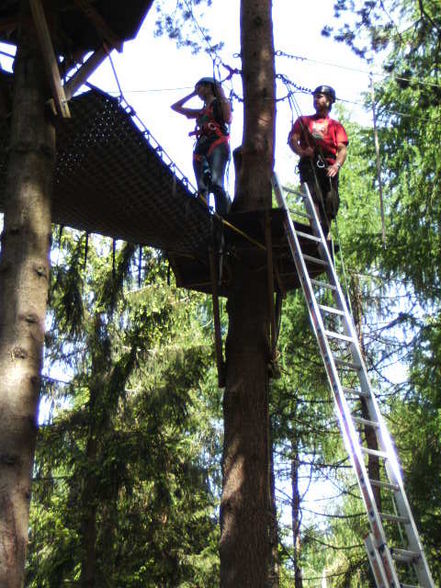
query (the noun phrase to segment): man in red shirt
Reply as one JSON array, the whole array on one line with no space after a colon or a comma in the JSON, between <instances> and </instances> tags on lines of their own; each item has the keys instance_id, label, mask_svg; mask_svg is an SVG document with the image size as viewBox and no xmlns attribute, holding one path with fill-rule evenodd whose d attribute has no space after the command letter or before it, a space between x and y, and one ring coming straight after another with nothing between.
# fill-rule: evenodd
<instances>
[{"instance_id":1,"label":"man in red shirt","mask_svg":"<svg viewBox=\"0 0 441 588\"><path fill-rule=\"evenodd\" d=\"M328 117L336 98L334 89L329 86L321 85L316 88L313 93L314 115L299 117L295 122L288 136L288 144L295 153L300 156L299 169L301 182L307 182L326 236L328 234L331 220L336 217L339 205L338 182L338 174L345 161L347 154L348 137L344 128L339 122Z\"/></svg>"}]
</instances>

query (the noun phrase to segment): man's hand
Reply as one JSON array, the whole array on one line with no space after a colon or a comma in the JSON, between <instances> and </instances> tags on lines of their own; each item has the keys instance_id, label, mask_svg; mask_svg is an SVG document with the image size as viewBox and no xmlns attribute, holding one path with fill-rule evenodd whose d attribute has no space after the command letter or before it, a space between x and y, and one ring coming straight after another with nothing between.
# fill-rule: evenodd
<instances>
[{"instance_id":1,"label":"man's hand","mask_svg":"<svg viewBox=\"0 0 441 588\"><path fill-rule=\"evenodd\" d=\"M336 162L337 163L335 163L327 168L327 176L333 178L331 177L335 177L338 173L341 166L341 165Z\"/></svg>"}]
</instances>

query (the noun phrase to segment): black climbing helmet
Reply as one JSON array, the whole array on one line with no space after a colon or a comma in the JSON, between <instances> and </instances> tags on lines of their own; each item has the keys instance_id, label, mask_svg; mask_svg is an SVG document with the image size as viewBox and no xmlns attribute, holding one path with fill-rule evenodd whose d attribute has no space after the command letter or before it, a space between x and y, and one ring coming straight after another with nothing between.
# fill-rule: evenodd
<instances>
[{"instance_id":1,"label":"black climbing helmet","mask_svg":"<svg viewBox=\"0 0 441 588\"><path fill-rule=\"evenodd\" d=\"M320 93L327 95L331 100L331 104L333 104L336 100L336 95L335 90L331 87L327 85L320 85L312 92L313 96Z\"/></svg>"},{"instance_id":2,"label":"black climbing helmet","mask_svg":"<svg viewBox=\"0 0 441 588\"><path fill-rule=\"evenodd\" d=\"M195 87L199 85L205 84L209 84L213 86L213 87L217 85L218 85L218 83L214 78L210 77L204 77L202 78L196 82Z\"/></svg>"}]
</instances>

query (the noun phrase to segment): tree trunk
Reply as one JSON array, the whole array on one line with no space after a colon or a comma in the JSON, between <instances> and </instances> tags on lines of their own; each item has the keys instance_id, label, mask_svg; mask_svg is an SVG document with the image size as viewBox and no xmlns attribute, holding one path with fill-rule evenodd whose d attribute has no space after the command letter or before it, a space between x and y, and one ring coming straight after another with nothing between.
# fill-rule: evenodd
<instances>
[{"instance_id":1,"label":"tree trunk","mask_svg":"<svg viewBox=\"0 0 441 588\"><path fill-rule=\"evenodd\" d=\"M300 504L301 500L299 488L299 462L298 439L294 430L291 433L291 479L292 501L292 507L291 511L292 519L293 551L293 559L295 579L295 588L303 588L302 571L299 565L301 546L300 526L301 524L301 513Z\"/></svg>"},{"instance_id":2,"label":"tree trunk","mask_svg":"<svg viewBox=\"0 0 441 588\"><path fill-rule=\"evenodd\" d=\"M97 434L92 423L90 427L86 450L87 468L85 476L84 486L81 498L82 516L81 534L82 546L81 573L79 585L83 588L93 588L96 584L96 549L97 527L97 505L98 501L97 492L97 482L96 475L98 447ZM91 409L89 411L89 417L93 423L94 416Z\"/></svg>"},{"instance_id":3,"label":"tree trunk","mask_svg":"<svg viewBox=\"0 0 441 588\"><path fill-rule=\"evenodd\" d=\"M2 239L0 270L0 537L0 587L5 588L20 588L23 584L27 540L32 467L37 428L37 419L45 319L49 280L49 259L51 224L50 201L55 155L55 130L47 117L46 102L48 95L42 61L33 32L28 25L24 24L20 33L19 45L15 66L15 82L9 165L6 182L5 224ZM30 19L23 16L23 23L29 23Z\"/></svg>"},{"instance_id":4,"label":"tree trunk","mask_svg":"<svg viewBox=\"0 0 441 588\"><path fill-rule=\"evenodd\" d=\"M271 511L270 533L271 551L271 558L269 582L269 586L272 588L279 588L280 565L278 549L279 545L276 497L276 489L274 465L273 437L272 432L273 430L270 418L270 441L269 448L270 470L270 489Z\"/></svg>"},{"instance_id":5,"label":"tree trunk","mask_svg":"<svg viewBox=\"0 0 441 588\"><path fill-rule=\"evenodd\" d=\"M226 346L226 388L224 398L224 422L223 487L221 505L220 574L222 587L249 587L256 588L268 586L271 566L271 517L268 402L269 324L269 305L263 253L256 249L242 249L233 267L233 286L228 299L229 327ZM241 0L241 44L245 110L245 124L235 210L247 211L271 207L271 177L273 168L275 108L274 57L271 12L271 0Z\"/></svg>"},{"instance_id":6,"label":"tree trunk","mask_svg":"<svg viewBox=\"0 0 441 588\"><path fill-rule=\"evenodd\" d=\"M109 411L111 406L106 400L107 396L105 382L110 375L112 367L110 358L111 354L108 346L109 342L103 315L99 312L95 314L93 325L93 335L88 341L92 356L91 367L92 382L90 386L90 394L88 406L88 415L89 423L86 450L86 467L81 499L81 514L82 518L81 533L82 552L80 584L81 588L94 588L97 584L97 524L98 504L106 502L100 497L98 485L98 471L103 437L111 425Z\"/></svg>"},{"instance_id":7,"label":"tree trunk","mask_svg":"<svg viewBox=\"0 0 441 588\"><path fill-rule=\"evenodd\" d=\"M362 303L362 294L360 289L359 278L355 275L351 275L351 290L353 294L353 305L354 321L358 337L360 348L364 361L366 357L362 327L363 308ZM371 480L380 480L380 461L378 457L374 455L368 455L368 475ZM365 425L364 432L368 448L377 451L379 450L378 442L375 430L371 427ZM363 418L370 420L370 416L366 399L362 397L360 398L361 410L361 414ZM381 489L374 485L372 488L377 508L381 512Z\"/></svg>"},{"instance_id":8,"label":"tree trunk","mask_svg":"<svg viewBox=\"0 0 441 588\"><path fill-rule=\"evenodd\" d=\"M241 154L242 160L237 192L234 205L235 210L250 210L271 208L271 179L273 171L274 157L275 109L275 73L272 22L272 0L241 0L241 38L242 70L244 101L244 128Z\"/></svg>"}]
</instances>

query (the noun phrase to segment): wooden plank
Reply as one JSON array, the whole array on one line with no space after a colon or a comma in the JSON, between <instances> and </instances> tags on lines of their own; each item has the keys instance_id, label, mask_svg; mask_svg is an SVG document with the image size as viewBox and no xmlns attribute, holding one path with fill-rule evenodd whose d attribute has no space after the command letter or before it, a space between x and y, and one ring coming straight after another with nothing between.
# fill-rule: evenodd
<instances>
[{"instance_id":1,"label":"wooden plank","mask_svg":"<svg viewBox=\"0 0 441 588\"><path fill-rule=\"evenodd\" d=\"M267 286L268 292L269 314L270 347L271 349L271 360L274 360L276 352L276 327L274 301L274 278L273 255L271 224L271 219L268 211L265 211L265 241L267 256Z\"/></svg>"},{"instance_id":2,"label":"wooden plank","mask_svg":"<svg viewBox=\"0 0 441 588\"><path fill-rule=\"evenodd\" d=\"M0 20L0 33L9 33L15 30L18 26L20 21L18 15L17 16L9 17L1 19Z\"/></svg>"},{"instance_id":3,"label":"wooden plank","mask_svg":"<svg viewBox=\"0 0 441 588\"><path fill-rule=\"evenodd\" d=\"M75 4L86 16L90 20L101 37L103 41L106 41L111 47L116 49L120 53L123 47L123 42L113 31L98 11L90 4L89 0L74 0Z\"/></svg>"},{"instance_id":4,"label":"wooden plank","mask_svg":"<svg viewBox=\"0 0 441 588\"><path fill-rule=\"evenodd\" d=\"M104 45L96 50L68 81L64 86L65 95L67 100L70 100L75 93L87 80L93 72L104 60L108 54L107 48Z\"/></svg>"},{"instance_id":5,"label":"wooden plank","mask_svg":"<svg viewBox=\"0 0 441 588\"><path fill-rule=\"evenodd\" d=\"M216 362L218 373L218 384L219 388L225 387L225 365L223 357L222 340L220 318L218 292L218 277L216 269L216 263L215 254L212 248L210 248L209 253L211 282L212 290L212 296L214 323L215 341Z\"/></svg>"},{"instance_id":6,"label":"wooden plank","mask_svg":"<svg viewBox=\"0 0 441 588\"><path fill-rule=\"evenodd\" d=\"M41 0L30 0L30 5L34 22L47 71L49 80L57 110L61 114L63 118L70 118L70 113L60 76L57 58L53 46L48 25Z\"/></svg>"}]
</instances>

